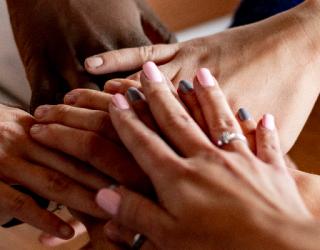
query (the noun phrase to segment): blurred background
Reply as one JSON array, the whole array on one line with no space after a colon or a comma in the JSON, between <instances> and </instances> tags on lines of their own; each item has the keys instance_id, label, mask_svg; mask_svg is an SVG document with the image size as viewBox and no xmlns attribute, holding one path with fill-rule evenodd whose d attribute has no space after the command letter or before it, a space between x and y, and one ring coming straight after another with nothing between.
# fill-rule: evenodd
<instances>
[{"instance_id":1,"label":"blurred background","mask_svg":"<svg viewBox=\"0 0 320 250\"><path fill-rule=\"evenodd\" d=\"M237 7L239 0L147 0L163 21L172 31L176 32L177 36L180 41L187 40L192 38L215 33L224 30L229 26L232 19L232 14ZM12 93L18 96L22 105L27 105L30 98L30 92L20 60L16 49L11 30L4 0L0 0L0 87L0 100L8 103L12 103ZM303 132L291 153L291 155L297 164L304 169L319 174L320 158L319 154L320 150L320 126L318 126L320 118L320 111L318 107L314 112L312 119L306 125L307 129ZM42 250L49 249L40 245L37 241L37 237L40 232L26 225L22 225L12 229L4 230L0 228L0 250ZM82 244L88 239L84 234L81 238L54 249L65 250L72 250L79 249ZM63 211L59 214L64 218L69 216Z\"/></svg>"}]
</instances>

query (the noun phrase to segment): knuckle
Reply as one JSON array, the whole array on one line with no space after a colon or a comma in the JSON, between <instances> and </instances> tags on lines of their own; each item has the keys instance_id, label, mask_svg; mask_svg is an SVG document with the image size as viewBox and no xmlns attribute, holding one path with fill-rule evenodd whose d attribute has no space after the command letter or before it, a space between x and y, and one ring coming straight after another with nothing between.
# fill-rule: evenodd
<instances>
[{"instance_id":1,"label":"knuckle","mask_svg":"<svg viewBox=\"0 0 320 250\"><path fill-rule=\"evenodd\" d=\"M21 213L21 211L24 211L27 207L28 206L35 203L32 199L26 196L19 194L12 198L12 199L10 203L9 204L8 209L14 214Z\"/></svg>"},{"instance_id":2,"label":"knuckle","mask_svg":"<svg viewBox=\"0 0 320 250\"><path fill-rule=\"evenodd\" d=\"M278 150L277 146L273 143L264 142L260 144L260 149L264 151L270 152L274 152L278 151Z\"/></svg>"},{"instance_id":3,"label":"knuckle","mask_svg":"<svg viewBox=\"0 0 320 250\"><path fill-rule=\"evenodd\" d=\"M107 130L110 126L111 122L109 115L106 113L100 113L100 115L96 115L96 120L94 121L95 125L95 127L96 131L103 132Z\"/></svg>"},{"instance_id":4,"label":"knuckle","mask_svg":"<svg viewBox=\"0 0 320 250\"><path fill-rule=\"evenodd\" d=\"M97 154L98 149L102 146L101 143L101 141L99 137L96 133L92 132L88 132L88 133L84 138L83 150L82 151L86 159L89 159Z\"/></svg>"},{"instance_id":5,"label":"knuckle","mask_svg":"<svg viewBox=\"0 0 320 250\"><path fill-rule=\"evenodd\" d=\"M143 46L139 48L139 54L141 58L142 61L145 62L151 60L152 60L154 53L154 47L152 46Z\"/></svg>"},{"instance_id":6,"label":"knuckle","mask_svg":"<svg viewBox=\"0 0 320 250\"><path fill-rule=\"evenodd\" d=\"M222 130L223 131L230 131L232 132L236 130L237 128L233 119L229 117L221 115L222 116L218 117L212 121L210 122L209 126L212 134L220 134Z\"/></svg>"},{"instance_id":7,"label":"knuckle","mask_svg":"<svg viewBox=\"0 0 320 250\"><path fill-rule=\"evenodd\" d=\"M187 127L191 125L193 121L190 116L186 113L175 113L169 112L165 114L165 121L164 128L167 129L178 129L176 128L182 129Z\"/></svg>"},{"instance_id":8,"label":"knuckle","mask_svg":"<svg viewBox=\"0 0 320 250\"><path fill-rule=\"evenodd\" d=\"M133 112L120 112L118 116L119 116L120 121L124 124L126 124L130 123L131 120L136 119L136 118Z\"/></svg>"},{"instance_id":9,"label":"knuckle","mask_svg":"<svg viewBox=\"0 0 320 250\"><path fill-rule=\"evenodd\" d=\"M60 104L56 106L55 107L53 110L53 115L60 120L62 120L67 116L70 111L71 107L70 107L66 105Z\"/></svg>"},{"instance_id":10,"label":"knuckle","mask_svg":"<svg viewBox=\"0 0 320 250\"><path fill-rule=\"evenodd\" d=\"M61 174L53 172L52 172L47 175L47 187L49 191L56 193L68 190L68 189L70 185L69 181L63 176Z\"/></svg>"}]
</instances>

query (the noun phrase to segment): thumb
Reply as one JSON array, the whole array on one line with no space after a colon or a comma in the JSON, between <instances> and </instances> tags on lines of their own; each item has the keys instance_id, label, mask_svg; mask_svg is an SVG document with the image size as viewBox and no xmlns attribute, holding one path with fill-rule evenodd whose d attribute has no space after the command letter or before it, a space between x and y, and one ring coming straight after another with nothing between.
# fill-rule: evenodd
<instances>
[{"instance_id":1,"label":"thumb","mask_svg":"<svg viewBox=\"0 0 320 250\"><path fill-rule=\"evenodd\" d=\"M113 220L126 228L130 229L133 231L138 232L144 235L153 242L156 243L160 241L166 230L172 221L168 214L154 203L138 194L130 191L122 187L114 189L103 189L99 191L96 197L96 201L99 206L113 217Z\"/></svg>"},{"instance_id":2,"label":"thumb","mask_svg":"<svg viewBox=\"0 0 320 250\"><path fill-rule=\"evenodd\" d=\"M107 74L117 72L133 71L141 68L143 64L149 61L153 61L158 64L160 64L168 61L175 56L179 48L178 44L166 45L156 45L125 49L107 52L102 54L91 57L86 59L85 64L86 69L89 73L98 75L101 74Z\"/></svg>"}]
</instances>

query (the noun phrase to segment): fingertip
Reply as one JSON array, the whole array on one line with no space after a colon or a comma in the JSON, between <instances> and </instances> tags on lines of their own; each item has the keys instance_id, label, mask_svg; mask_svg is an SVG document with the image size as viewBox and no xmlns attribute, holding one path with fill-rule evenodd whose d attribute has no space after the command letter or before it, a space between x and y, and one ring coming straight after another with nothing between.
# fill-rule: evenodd
<instances>
[{"instance_id":1,"label":"fingertip","mask_svg":"<svg viewBox=\"0 0 320 250\"><path fill-rule=\"evenodd\" d=\"M112 102L115 107L121 110L126 110L130 109L130 106L127 100L124 95L120 94L114 94L116 95L112 96Z\"/></svg>"},{"instance_id":2,"label":"fingertip","mask_svg":"<svg viewBox=\"0 0 320 250\"><path fill-rule=\"evenodd\" d=\"M62 239L66 239L67 240L73 238L75 234L75 232L73 228L73 227L66 223L64 223L64 224L60 226L59 231L59 233Z\"/></svg>"},{"instance_id":3,"label":"fingertip","mask_svg":"<svg viewBox=\"0 0 320 250\"><path fill-rule=\"evenodd\" d=\"M71 91L64 96L64 104L71 105L75 105L77 102L78 98L80 94L77 90L73 90Z\"/></svg>"},{"instance_id":4,"label":"fingertip","mask_svg":"<svg viewBox=\"0 0 320 250\"><path fill-rule=\"evenodd\" d=\"M101 68L104 64L105 63L103 58L100 56L92 56L94 57L90 57L86 59L84 65L85 63L85 67L88 71L92 72L96 72L97 69Z\"/></svg>"},{"instance_id":5,"label":"fingertip","mask_svg":"<svg viewBox=\"0 0 320 250\"><path fill-rule=\"evenodd\" d=\"M197 80L201 87L205 88L209 87L213 87L213 86L217 85L217 81L213 75L208 68L201 68L197 70L196 75Z\"/></svg>"},{"instance_id":6,"label":"fingertip","mask_svg":"<svg viewBox=\"0 0 320 250\"><path fill-rule=\"evenodd\" d=\"M251 114L248 110L244 108L240 108L237 113L238 117L241 122L244 122L253 120L253 118Z\"/></svg>"},{"instance_id":7,"label":"fingertip","mask_svg":"<svg viewBox=\"0 0 320 250\"><path fill-rule=\"evenodd\" d=\"M158 67L154 62L150 61L147 61L143 66L143 72L146 77L149 81L160 83L163 82L164 79L162 74Z\"/></svg>"},{"instance_id":8,"label":"fingertip","mask_svg":"<svg viewBox=\"0 0 320 250\"><path fill-rule=\"evenodd\" d=\"M121 201L121 197L118 193L111 189L106 188L104 189L99 190L96 196L95 200L99 207L112 216L114 216L118 214L120 206Z\"/></svg>"},{"instance_id":9,"label":"fingertip","mask_svg":"<svg viewBox=\"0 0 320 250\"><path fill-rule=\"evenodd\" d=\"M36 136L40 134L45 130L46 126L47 125L40 124L37 124L33 125L30 129L30 135L35 136Z\"/></svg>"},{"instance_id":10,"label":"fingertip","mask_svg":"<svg viewBox=\"0 0 320 250\"><path fill-rule=\"evenodd\" d=\"M108 93L113 94L121 92L122 83L119 81L113 79L108 81L107 81L104 86L104 92Z\"/></svg>"},{"instance_id":11,"label":"fingertip","mask_svg":"<svg viewBox=\"0 0 320 250\"><path fill-rule=\"evenodd\" d=\"M35 110L34 115L37 120L42 120L45 116L48 111L49 111L50 107L50 105L42 105L44 106L40 106Z\"/></svg>"},{"instance_id":12,"label":"fingertip","mask_svg":"<svg viewBox=\"0 0 320 250\"><path fill-rule=\"evenodd\" d=\"M193 84L190 82L186 80L181 80L179 83L178 92L182 93L183 94L187 94L191 93L194 89L193 88Z\"/></svg>"},{"instance_id":13,"label":"fingertip","mask_svg":"<svg viewBox=\"0 0 320 250\"><path fill-rule=\"evenodd\" d=\"M273 131L276 129L275 118L272 114L265 114L262 119L261 122L262 127L263 127L268 130Z\"/></svg>"}]
</instances>

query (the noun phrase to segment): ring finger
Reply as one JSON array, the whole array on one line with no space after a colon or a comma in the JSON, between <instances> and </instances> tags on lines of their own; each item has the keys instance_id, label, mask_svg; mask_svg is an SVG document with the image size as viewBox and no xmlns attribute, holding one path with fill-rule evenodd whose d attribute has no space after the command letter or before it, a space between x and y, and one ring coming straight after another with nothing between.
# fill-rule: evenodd
<instances>
[{"instance_id":1,"label":"ring finger","mask_svg":"<svg viewBox=\"0 0 320 250\"><path fill-rule=\"evenodd\" d=\"M105 226L104 231L107 236L110 240L115 242L117 243L124 244L129 247L133 249L137 249L138 248L134 248L136 238L137 234L113 221L109 221ZM152 243L148 241L144 241L139 249L142 250L151 250L156 249L152 244Z\"/></svg>"},{"instance_id":2,"label":"ring finger","mask_svg":"<svg viewBox=\"0 0 320 250\"><path fill-rule=\"evenodd\" d=\"M243 139L239 138L230 140L229 143L223 141L221 137L226 132L238 136L244 137L241 128L230 107L223 93L219 87L217 82L208 69L203 68L197 71L197 77L195 78L194 85L195 91L206 121L209 128L209 133L212 141L221 146L225 149L230 151L241 150L247 150L248 148L246 144Z\"/></svg>"}]
</instances>

